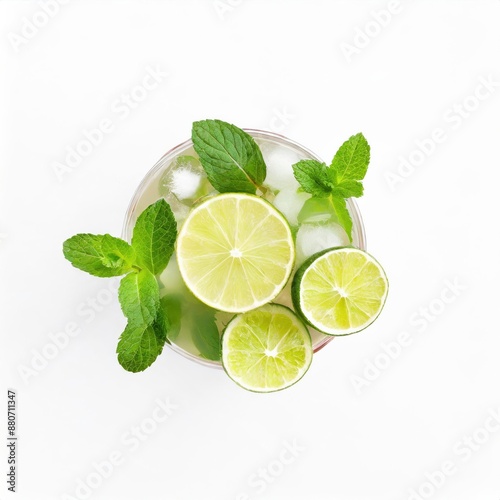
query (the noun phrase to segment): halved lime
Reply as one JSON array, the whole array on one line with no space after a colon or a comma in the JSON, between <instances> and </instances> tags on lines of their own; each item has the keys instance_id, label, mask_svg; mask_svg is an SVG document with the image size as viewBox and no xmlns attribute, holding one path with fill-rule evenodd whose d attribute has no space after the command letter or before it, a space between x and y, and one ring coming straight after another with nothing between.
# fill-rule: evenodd
<instances>
[{"instance_id":1,"label":"halved lime","mask_svg":"<svg viewBox=\"0 0 500 500\"><path fill-rule=\"evenodd\" d=\"M228 324L222 335L222 364L229 377L238 384L248 390L258 392L272 392L286 388L298 381L306 372L310 365L313 352L311 338L306 326L289 308L276 304L268 304L257 309L235 316Z\"/></svg>"},{"instance_id":2,"label":"halved lime","mask_svg":"<svg viewBox=\"0 0 500 500\"><path fill-rule=\"evenodd\" d=\"M311 256L299 269L295 275L292 284L292 297L295 308L309 324L321 332L331 335L347 335L362 330L371 324L381 312L388 293L388 280L382 267L371 255L359 249L350 247L341 247L326 250Z\"/></svg>"},{"instance_id":3,"label":"halved lime","mask_svg":"<svg viewBox=\"0 0 500 500\"><path fill-rule=\"evenodd\" d=\"M177 241L177 260L180 272L188 288L201 301L213 308L229 312L243 312L259 307L275 298L285 285L293 269L295 253L291 230L283 215L268 202L257 196L241 193L226 193L210 198L194 208L189 214L180 231Z\"/></svg>"}]
</instances>

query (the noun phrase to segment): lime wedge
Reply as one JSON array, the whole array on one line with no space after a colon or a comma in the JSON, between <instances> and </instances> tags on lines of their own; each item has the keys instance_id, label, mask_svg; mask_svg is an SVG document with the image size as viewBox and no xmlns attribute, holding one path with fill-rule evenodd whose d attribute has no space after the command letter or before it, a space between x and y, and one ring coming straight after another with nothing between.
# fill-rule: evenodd
<instances>
[{"instance_id":1,"label":"lime wedge","mask_svg":"<svg viewBox=\"0 0 500 500\"><path fill-rule=\"evenodd\" d=\"M381 312L388 293L388 280L382 267L372 256L356 248L345 247L325 250L310 257L299 269L294 277L292 285L292 297L295 308L308 323L321 332L331 335L347 335L362 330L371 324Z\"/></svg>"},{"instance_id":2,"label":"lime wedge","mask_svg":"<svg viewBox=\"0 0 500 500\"><path fill-rule=\"evenodd\" d=\"M275 304L268 304L257 309L235 316L228 324L222 335L222 364L229 377L235 382L247 390L258 392L272 392L286 388L297 382L305 374L309 367L312 359L312 344L310 335L304 323L287 307Z\"/></svg>"},{"instance_id":3,"label":"lime wedge","mask_svg":"<svg viewBox=\"0 0 500 500\"><path fill-rule=\"evenodd\" d=\"M208 199L193 209L188 216L181 229L177 241L177 260L180 272L188 288L200 300L211 307L225 312L244 312L258 307L272 300L283 289L293 269L295 253L291 230L283 215L268 202L257 196L240 193L225 193Z\"/></svg>"}]
</instances>

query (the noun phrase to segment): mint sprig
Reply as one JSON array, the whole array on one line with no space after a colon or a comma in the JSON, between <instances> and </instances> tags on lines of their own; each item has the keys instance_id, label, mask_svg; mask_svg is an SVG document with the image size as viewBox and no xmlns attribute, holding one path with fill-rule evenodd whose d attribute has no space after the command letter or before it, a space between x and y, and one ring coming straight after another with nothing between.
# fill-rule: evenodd
<instances>
[{"instance_id":1,"label":"mint sprig","mask_svg":"<svg viewBox=\"0 0 500 500\"><path fill-rule=\"evenodd\" d=\"M138 218L135 226L131 245L125 241L108 235L77 234L63 243L63 255L77 268L96 276L105 277L125 275L120 282L118 297L123 312L128 321L117 347L118 361L128 371L137 372L148 368L161 352L168 339L170 324L167 301L160 298L160 290L156 275L160 274L166 267L173 252L177 231L175 219L171 208L163 198L145 209ZM178 310L173 309L173 317L177 322Z\"/></svg>"},{"instance_id":2,"label":"mint sprig","mask_svg":"<svg viewBox=\"0 0 500 500\"><path fill-rule=\"evenodd\" d=\"M313 196L309 201L308 207L319 206L329 212L329 216L344 228L351 242L352 240L352 219L347 208L346 199L352 197L359 197L363 195L363 188L362 181L365 177L370 159L370 147L362 134L358 133L344 142L335 155L330 166L316 160L302 160L293 165L294 176L300 184L302 189ZM319 202L318 198L327 198L326 202Z\"/></svg>"},{"instance_id":3,"label":"mint sprig","mask_svg":"<svg viewBox=\"0 0 500 500\"><path fill-rule=\"evenodd\" d=\"M266 177L266 166L260 149L253 138L238 127L220 120L205 120L192 123L192 139L194 148L207 175L208 179L214 188L221 193L226 192L243 192L255 194L262 185Z\"/></svg>"}]
</instances>

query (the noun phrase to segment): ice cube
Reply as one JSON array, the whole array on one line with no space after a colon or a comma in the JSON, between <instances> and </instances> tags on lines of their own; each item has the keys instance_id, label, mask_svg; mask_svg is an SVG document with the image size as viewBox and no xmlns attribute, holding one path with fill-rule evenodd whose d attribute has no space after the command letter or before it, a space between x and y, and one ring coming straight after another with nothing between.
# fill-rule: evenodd
<instances>
[{"instance_id":1,"label":"ice cube","mask_svg":"<svg viewBox=\"0 0 500 500\"><path fill-rule=\"evenodd\" d=\"M184 200L188 198L192 198L198 190L202 181L202 176L186 166L182 166L173 171L171 175L171 181L170 188L174 195L180 200Z\"/></svg>"},{"instance_id":2,"label":"ice cube","mask_svg":"<svg viewBox=\"0 0 500 500\"><path fill-rule=\"evenodd\" d=\"M184 205L191 206L195 200L208 193L210 186L208 182L206 174L198 159L192 156L179 156L170 164L161 178L159 185L160 192L167 200L172 195Z\"/></svg>"},{"instance_id":3,"label":"ice cube","mask_svg":"<svg viewBox=\"0 0 500 500\"><path fill-rule=\"evenodd\" d=\"M265 183L274 190L289 189L299 188L299 184L294 177L293 172L292 165L302 159L296 152L282 146L266 145L262 147L262 152L267 168L267 173Z\"/></svg>"},{"instance_id":4,"label":"ice cube","mask_svg":"<svg viewBox=\"0 0 500 500\"><path fill-rule=\"evenodd\" d=\"M273 203L276 208L281 211L291 226L296 226L298 223L297 217L305 202L311 195L307 193L297 191L297 187L291 189L287 188L280 191L275 197Z\"/></svg>"},{"instance_id":5,"label":"ice cube","mask_svg":"<svg viewBox=\"0 0 500 500\"><path fill-rule=\"evenodd\" d=\"M297 253L296 258L298 266L312 255L323 250L333 247L350 245L349 237L343 228L337 223L330 222L326 224L302 224L298 231L296 238L296 245Z\"/></svg>"}]
</instances>

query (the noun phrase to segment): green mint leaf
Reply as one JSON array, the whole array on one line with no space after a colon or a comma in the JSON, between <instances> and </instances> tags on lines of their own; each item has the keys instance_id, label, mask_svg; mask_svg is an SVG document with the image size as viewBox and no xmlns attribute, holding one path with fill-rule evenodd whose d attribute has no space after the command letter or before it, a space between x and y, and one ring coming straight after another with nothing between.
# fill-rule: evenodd
<instances>
[{"instance_id":1,"label":"green mint leaf","mask_svg":"<svg viewBox=\"0 0 500 500\"><path fill-rule=\"evenodd\" d=\"M337 186L333 188L332 192L333 196L348 198L351 197L361 197L364 191L363 186L361 182L356 180L348 180L343 182Z\"/></svg>"},{"instance_id":2,"label":"green mint leaf","mask_svg":"<svg viewBox=\"0 0 500 500\"><path fill-rule=\"evenodd\" d=\"M315 222L323 222L330 221L339 223L338 221L331 197L325 198L319 198L313 196L305 201L297 217L299 224L306 222L310 223Z\"/></svg>"},{"instance_id":3,"label":"green mint leaf","mask_svg":"<svg viewBox=\"0 0 500 500\"><path fill-rule=\"evenodd\" d=\"M175 241L177 234L177 225L172 211L169 205L163 198L156 202L145 209L140 215L137 220L133 231L132 244L140 263L155 275L160 274L166 267L173 252Z\"/></svg>"},{"instance_id":4,"label":"green mint leaf","mask_svg":"<svg viewBox=\"0 0 500 500\"><path fill-rule=\"evenodd\" d=\"M101 250L104 256L104 261L107 266L115 268L123 267L124 268L129 269L136 263L136 255L134 249L125 241L107 234L102 236L101 246Z\"/></svg>"},{"instance_id":5,"label":"green mint leaf","mask_svg":"<svg viewBox=\"0 0 500 500\"><path fill-rule=\"evenodd\" d=\"M119 287L118 294L119 301L123 312L126 317L131 328L140 326L149 325L156 319L160 302L158 282L153 274L147 269L144 269L139 272L134 272L130 273L122 279Z\"/></svg>"},{"instance_id":6,"label":"green mint leaf","mask_svg":"<svg viewBox=\"0 0 500 500\"><path fill-rule=\"evenodd\" d=\"M292 166L294 175L304 191L320 198L329 196L332 191L333 185L331 181L328 168L325 164L315 160L302 160Z\"/></svg>"},{"instance_id":7,"label":"green mint leaf","mask_svg":"<svg viewBox=\"0 0 500 500\"><path fill-rule=\"evenodd\" d=\"M181 324L182 308L181 307L182 301L180 296L172 295L167 295L161 298L160 305L160 311L164 311L164 313L168 319L169 323L169 328L168 332L167 341L175 341L178 336L180 332Z\"/></svg>"},{"instance_id":8,"label":"green mint leaf","mask_svg":"<svg viewBox=\"0 0 500 500\"><path fill-rule=\"evenodd\" d=\"M255 194L258 187L264 182L266 175L266 166L259 147L251 136L234 125L218 120L205 120L192 123L192 139L195 150L199 156L202 165L212 186L220 192L244 192Z\"/></svg>"},{"instance_id":9,"label":"green mint leaf","mask_svg":"<svg viewBox=\"0 0 500 500\"><path fill-rule=\"evenodd\" d=\"M149 367L161 353L166 342L168 342L167 337L170 328L170 324L163 299L162 299L155 319L151 325L143 325L131 326L130 322L121 336L117 347L118 359L119 363L127 370L133 372L137 372L142 371Z\"/></svg>"},{"instance_id":10,"label":"green mint leaf","mask_svg":"<svg viewBox=\"0 0 500 500\"><path fill-rule=\"evenodd\" d=\"M339 224L344 228L351 242L352 242L352 220L347 208L346 200L342 197L332 197L332 205Z\"/></svg>"},{"instance_id":11,"label":"green mint leaf","mask_svg":"<svg viewBox=\"0 0 500 500\"><path fill-rule=\"evenodd\" d=\"M132 326L128 324L121 336L117 348L118 360L121 366L126 370L132 372L139 372L144 370L151 365L162 351L165 340L159 339L156 331L153 325L144 325Z\"/></svg>"},{"instance_id":12,"label":"green mint leaf","mask_svg":"<svg viewBox=\"0 0 500 500\"><path fill-rule=\"evenodd\" d=\"M344 142L335 155L332 161L330 168L333 174L333 179L336 186L341 186L345 181L354 180L362 180L365 176L370 159L370 147L362 134L358 133Z\"/></svg>"},{"instance_id":13,"label":"green mint leaf","mask_svg":"<svg viewBox=\"0 0 500 500\"><path fill-rule=\"evenodd\" d=\"M66 259L75 267L92 275L102 277L110 277L123 275L132 270L136 259L135 251L127 242L109 235L78 234L66 240L63 244L63 252Z\"/></svg>"},{"instance_id":14,"label":"green mint leaf","mask_svg":"<svg viewBox=\"0 0 500 500\"><path fill-rule=\"evenodd\" d=\"M219 332L215 318L215 311L207 308L201 308L190 311L192 320L191 329L191 334L194 345L198 349L201 356L207 359L217 361L221 359L221 344Z\"/></svg>"},{"instance_id":15,"label":"green mint leaf","mask_svg":"<svg viewBox=\"0 0 500 500\"><path fill-rule=\"evenodd\" d=\"M170 343L168 337L171 327L170 314L168 310L165 298L161 298L156 318L152 325L156 335L159 341Z\"/></svg>"}]
</instances>

